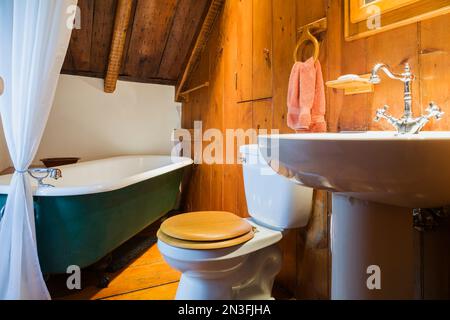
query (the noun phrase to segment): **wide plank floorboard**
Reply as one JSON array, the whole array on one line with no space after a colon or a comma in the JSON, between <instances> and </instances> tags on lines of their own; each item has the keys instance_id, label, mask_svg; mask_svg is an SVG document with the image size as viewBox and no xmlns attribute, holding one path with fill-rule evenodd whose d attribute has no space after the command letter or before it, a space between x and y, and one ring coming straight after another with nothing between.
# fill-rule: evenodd
<instances>
[{"instance_id":1,"label":"wide plank floorboard","mask_svg":"<svg viewBox=\"0 0 450 320\"><path fill-rule=\"evenodd\" d=\"M81 274L82 290L71 290L67 289L66 282L69 275L51 275L47 283L48 287L53 299L72 300L95 300L99 299L116 300L164 300L173 299L175 296L180 276L179 272L171 268L164 260L159 251L155 242L155 226L151 226L127 242L124 246L132 247L133 242L140 243L147 240L152 244L129 262L121 269L115 272L107 273L103 272L102 262L97 268L93 267L83 269ZM108 287L104 288L98 288L99 282L103 275L107 275L110 280ZM116 251L125 252L124 248L122 247L113 252L113 257Z\"/></svg>"}]
</instances>

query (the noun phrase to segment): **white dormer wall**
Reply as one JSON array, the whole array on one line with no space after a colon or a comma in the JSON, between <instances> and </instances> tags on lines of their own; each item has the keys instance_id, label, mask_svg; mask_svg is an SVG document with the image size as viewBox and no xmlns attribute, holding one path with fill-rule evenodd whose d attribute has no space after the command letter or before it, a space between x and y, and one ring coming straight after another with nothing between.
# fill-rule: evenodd
<instances>
[{"instance_id":1,"label":"white dormer wall","mask_svg":"<svg viewBox=\"0 0 450 320\"><path fill-rule=\"evenodd\" d=\"M112 94L108 94L103 91L103 80L99 79L67 75L61 75L56 94L54 103L41 144L34 162L40 164L39 159L47 157L63 157L72 156L81 157L83 161L120 155L137 154L170 154L172 129L180 127L180 104L174 102L174 87L167 86L118 81L116 91Z\"/></svg>"}]
</instances>

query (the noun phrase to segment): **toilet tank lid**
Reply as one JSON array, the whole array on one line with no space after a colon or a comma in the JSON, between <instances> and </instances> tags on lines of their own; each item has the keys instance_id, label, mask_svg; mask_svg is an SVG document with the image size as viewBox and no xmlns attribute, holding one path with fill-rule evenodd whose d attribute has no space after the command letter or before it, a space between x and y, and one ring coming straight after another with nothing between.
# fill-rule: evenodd
<instances>
[{"instance_id":1,"label":"toilet tank lid","mask_svg":"<svg viewBox=\"0 0 450 320\"><path fill-rule=\"evenodd\" d=\"M252 144L250 145L242 145L240 148L240 152L241 154L258 155L259 153L259 149L258 144Z\"/></svg>"}]
</instances>

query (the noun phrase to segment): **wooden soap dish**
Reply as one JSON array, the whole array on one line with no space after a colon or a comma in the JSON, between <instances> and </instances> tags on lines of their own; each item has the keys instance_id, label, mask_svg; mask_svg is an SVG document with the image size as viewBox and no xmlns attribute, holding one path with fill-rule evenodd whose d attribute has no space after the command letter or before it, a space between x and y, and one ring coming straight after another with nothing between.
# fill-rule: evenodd
<instances>
[{"instance_id":1,"label":"wooden soap dish","mask_svg":"<svg viewBox=\"0 0 450 320\"><path fill-rule=\"evenodd\" d=\"M367 74L363 75L360 75L359 78L343 79L333 80L326 83L327 87L344 90L344 95L351 95L365 93L370 93L374 91L374 85L369 80L371 74Z\"/></svg>"}]
</instances>

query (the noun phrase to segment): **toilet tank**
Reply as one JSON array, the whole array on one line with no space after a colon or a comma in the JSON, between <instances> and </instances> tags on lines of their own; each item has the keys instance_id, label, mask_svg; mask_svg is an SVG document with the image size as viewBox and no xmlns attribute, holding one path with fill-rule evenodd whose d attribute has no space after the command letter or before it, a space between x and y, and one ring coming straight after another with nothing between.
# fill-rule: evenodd
<instances>
[{"instance_id":1,"label":"toilet tank","mask_svg":"<svg viewBox=\"0 0 450 320\"><path fill-rule=\"evenodd\" d=\"M249 214L256 220L268 226L283 229L297 228L305 226L308 222L312 209L313 189L301 185L293 180L277 174L267 163L264 159L259 150L258 145L245 145L240 148L243 169L245 192Z\"/></svg>"}]
</instances>

